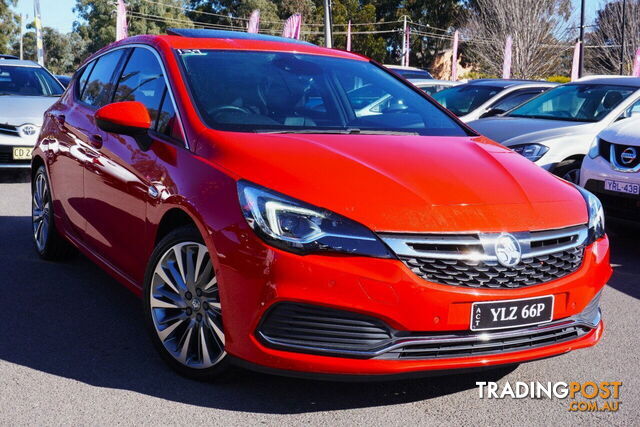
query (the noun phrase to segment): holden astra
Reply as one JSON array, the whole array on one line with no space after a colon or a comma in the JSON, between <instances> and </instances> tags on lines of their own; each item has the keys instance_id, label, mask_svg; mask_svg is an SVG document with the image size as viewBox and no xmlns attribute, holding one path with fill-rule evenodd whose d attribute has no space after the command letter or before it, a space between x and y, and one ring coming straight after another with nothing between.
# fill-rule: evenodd
<instances>
[{"instance_id":1,"label":"holden astra","mask_svg":"<svg viewBox=\"0 0 640 427\"><path fill-rule=\"evenodd\" d=\"M578 183L580 179L579 173L584 158L599 132L617 121L640 114L640 77L590 77L552 89L501 116L469 122L470 126L484 135L511 148L542 167L571 182Z\"/></svg>"},{"instance_id":2,"label":"holden astra","mask_svg":"<svg viewBox=\"0 0 640 427\"><path fill-rule=\"evenodd\" d=\"M33 160L33 238L42 259L62 259L77 249L141 297L151 339L164 360L182 374L201 379L216 377L232 364L293 375L376 377L422 375L436 371L489 367L539 359L594 345L603 333L599 303L600 294L611 273L608 240L604 232L602 209L595 196L555 177L514 152L475 133L419 89L363 56L278 37L194 29L170 31L170 35L129 37L96 53L78 70L64 96L48 110ZM352 91L369 84L407 107L360 117Z\"/></svg>"},{"instance_id":3,"label":"holden astra","mask_svg":"<svg viewBox=\"0 0 640 427\"><path fill-rule=\"evenodd\" d=\"M31 156L43 119L43 114L57 99L64 91L63 86L46 69L31 61L22 60L6 55L0 55L0 169L10 169L29 168L31 163Z\"/></svg>"}]
</instances>

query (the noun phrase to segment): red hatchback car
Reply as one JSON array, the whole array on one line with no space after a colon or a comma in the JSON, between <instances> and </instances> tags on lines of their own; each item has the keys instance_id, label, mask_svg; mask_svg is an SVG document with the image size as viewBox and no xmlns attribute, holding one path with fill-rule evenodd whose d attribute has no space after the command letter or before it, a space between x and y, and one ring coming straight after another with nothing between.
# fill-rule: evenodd
<instances>
[{"instance_id":1,"label":"red hatchback car","mask_svg":"<svg viewBox=\"0 0 640 427\"><path fill-rule=\"evenodd\" d=\"M598 298L611 273L601 205L593 195L557 178L512 151L476 134L418 89L363 56L282 38L205 30L172 30L168 36L137 36L115 43L92 56L74 77L64 96L48 110L33 158L33 236L39 254L46 259L61 259L78 249L142 298L152 340L163 359L183 374L198 378L212 378L233 363L273 372L346 376L391 376L518 363L595 345L603 332Z\"/></svg>"}]
</instances>

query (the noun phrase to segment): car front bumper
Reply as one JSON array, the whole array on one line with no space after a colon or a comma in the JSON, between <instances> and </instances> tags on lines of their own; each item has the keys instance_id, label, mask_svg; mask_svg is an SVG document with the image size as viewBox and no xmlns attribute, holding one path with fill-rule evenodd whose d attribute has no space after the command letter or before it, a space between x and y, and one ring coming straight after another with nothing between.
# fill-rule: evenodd
<instances>
[{"instance_id":1,"label":"car front bumper","mask_svg":"<svg viewBox=\"0 0 640 427\"><path fill-rule=\"evenodd\" d=\"M232 257L221 258L218 276L223 307L235 307L225 313L226 348L229 354L247 364L270 370L327 375L368 376L395 376L444 370L478 368L504 364L513 364L552 356L594 345L601 337L604 328L598 311L575 337L563 341L550 337L543 344L529 348L513 347L487 352L475 352L467 348L459 355L448 353L444 356L422 353L416 357L405 358L392 350L409 344L422 345L440 344L452 339L462 344L495 343L505 331L473 333L469 330L472 302L516 299L555 295L553 322L537 327L507 331L505 335L531 335L548 328L571 326L607 282L611 274L608 238L603 238L586 248L582 265L576 272L557 280L534 286L511 289L482 289L435 284L420 278L399 260L325 255L301 256L281 251L262 244L258 250L245 251L243 259ZM299 304L353 313L375 319L398 333L391 343L376 353L356 354L332 351L323 354L319 349L297 348L270 342L261 332L261 325L270 310L282 303ZM313 321L308 328L314 329Z\"/></svg>"}]
</instances>

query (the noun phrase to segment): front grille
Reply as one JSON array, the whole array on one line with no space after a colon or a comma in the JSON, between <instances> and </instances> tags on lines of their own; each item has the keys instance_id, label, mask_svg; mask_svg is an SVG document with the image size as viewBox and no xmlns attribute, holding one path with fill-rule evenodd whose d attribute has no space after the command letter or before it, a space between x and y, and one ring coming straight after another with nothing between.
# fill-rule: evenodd
<instances>
[{"instance_id":1,"label":"front grille","mask_svg":"<svg viewBox=\"0 0 640 427\"><path fill-rule=\"evenodd\" d=\"M13 160L13 147L9 146L0 146L0 164L29 164L31 160Z\"/></svg>"},{"instance_id":2,"label":"front grille","mask_svg":"<svg viewBox=\"0 0 640 427\"><path fill-rule=\"evenodd\" d=\"M629 194L610 191L605 189L603 181L593 180L588 180L585 186L586 189L596 195L603 205L604 211L607 216L628 220L637 221L640 217L640 196Z\"/></svg>"},{"instance_id":3,"label":"front grille","mask_svg":"<svg viewBox=\"0 0 640 427\"><path fill-rule=\"evenodd\" d=\"M555 230L511 233L521 246L521 261L513 266L505 266L499 263L495 248L497 239L503 233L401 235L391 234L381 234L380 236L412 272L429 282L448 285L478 288L518 288L545 283L565 276L578 270L583 261L584 251L588 235L588 228L584 225Z\"/></svg>"},{"instance_id":4,"label":"front grille","mask_svg":"<svg viewBox=\"0 0 640 427\"><path fill-rule=\"evenodd\" d=\"M517 265L513 267L504 267L496 261L489 261L478 263L474 261L418 258L400 258L415 274L431 282L457 286L496 288L519 288L543 283L563 277L577 270L582 263L584 247L578 246L567 250L546 255L524 259Z\"/></svg>"},{"instance_id":5,"label":"front grille","mask_svg":"<svg viewBox=\"0 0 640 427\"><path fill-rule=\"evenodd\" d=\"M616 168L624 170L633 170L640 165L640 147L620 144L610 144L610 156L609 160ZM636 153L634 158L631 162L627 163L623 162L622 153L628 149L632 149Z\"/></svg>"},{"instance_id":6,"label":"front grille","mask_svg":"<svg viewBox=\"0 0 640 427\"><path fill-rule=\"evenodd\" d=\"M368 351L387 344L391 338L391 332L385 324L377 319L351 312L313 305L293 303L278 303L266 315L258 329L258 336L275 347L300 348L303 352L305 348L322 348L326 350L361 351Z\"/></svg>"},{"instance_id":7,"label":"front grille","mask_svg":"<svg viewBox=\"0 0 640 427\"><path fill-rule=\"evenodd\" d=\"M19 137L19 132L16 126L5 124L0 124L0 134L4 134Z\"/></svg>"},{"instance_id":8,"label":"front grille","mask_svg":"<svg viewBox=\"0 0 640 427\"><path fill-rule=\"evenodd\" d=\"M403 345L385 354L385 358L412 359L450 358L512 352L531 349L555 344L579 338L589 332L591 328L580 325L573 325L556 329L547 329L522 335L510 335L503 338L499 338L488 340L481 334L469 334L467 341L462 336L457 342L425 343Z\"/></svg>"}]
</instances>

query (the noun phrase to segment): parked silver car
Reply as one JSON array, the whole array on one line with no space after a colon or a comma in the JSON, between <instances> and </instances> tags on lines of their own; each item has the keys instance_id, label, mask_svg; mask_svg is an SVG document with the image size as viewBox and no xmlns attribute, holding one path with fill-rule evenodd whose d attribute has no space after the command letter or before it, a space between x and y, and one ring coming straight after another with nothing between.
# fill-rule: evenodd
<instances>
[{"instance_id":1,"label":"parked silver car","mask_svg":"<svg viewBox=\"0 0 640 427\"><path fill-rule=\"evenodd\" d=\"M557 85L556 83L542 81L490 79L479 79L444 90L432 95L437 101L456 115L462 120L466 122L503 113Z\"/></svg>"},{"instance_id":2,"label":"parked silver car","mask_svg":"<svg viewBox=\"0 0 640 427\"><path fill-rule=\"evenodd\" d=\"M555 174L575 183L579 183L579 174L582 161L599 132L618 120L640 114L640 77L608 77L588 78L556 87L501 116L469 122L470 126L480 133L511 148Z\"/></svg>"},{"instance_id":3,"label":"parked silver car","mask_svg":"<svg viewBox=\"0 0 640 427\"><path fill-rule=\"evenodd\" d=\"M2 58L0 62L0 168L30 168L31 152L36 142L43 119L43 114L65 90L52 74L35 62Z\"/></svg>"},{"instance_id":4,"label":"parked silver car","mask_svg":"<svg viewBox=\"0 0 640 427\"><path fill-rule=\"evenodd\" d=\"M448 80L426 79L409 79L410 82L415 86L419 88L429 95L432 95L436 93L449 88L455 86L462 84L461 82L450 81Z\"/></svg>"}]
</instances>

